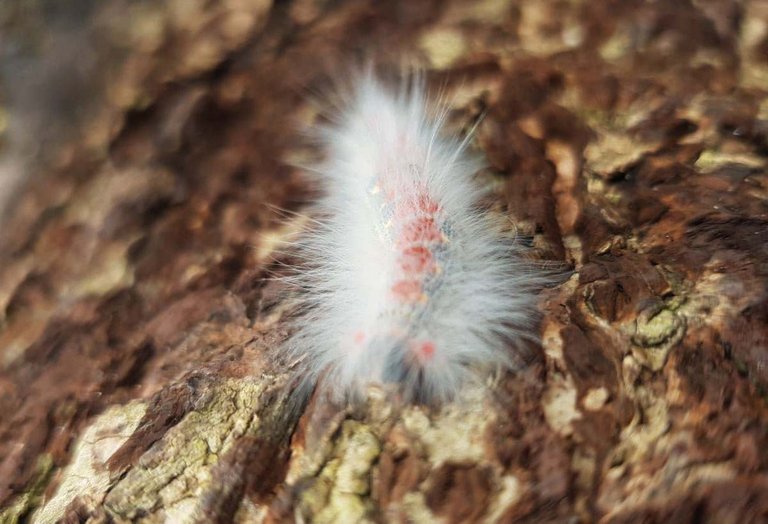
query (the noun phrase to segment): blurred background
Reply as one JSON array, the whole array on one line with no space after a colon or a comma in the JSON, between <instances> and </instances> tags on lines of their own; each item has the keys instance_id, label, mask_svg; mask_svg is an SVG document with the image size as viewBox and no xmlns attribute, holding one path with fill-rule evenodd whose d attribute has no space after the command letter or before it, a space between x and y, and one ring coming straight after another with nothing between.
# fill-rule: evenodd
<instances>
[{"instance_id":1,"label":"blurred background","mask_svg":"<svg viewBox=\"0 0 768 524\"><path fill-rule=\"evenodd\" d=\"M381 2L349 0L2 0L0 12L0 522L253 521L563 522L760 522L768 518L768 184L768 2L764 0L409 0ZM541 348L528 367L441 411L375 400L353 412L310 403L305 412L292 411L281 394L290 385L277 351L285 335L286 290L274 281L276 246L303 225L294 214L311 196L300 168L321 155L304 137L324 117L319 102L329 85L366 59L395 68L404 63L424 69L431 86L447 93L450 130L461 134L480 121L471 147L488 159L482 175L493 190L490 206L508 216L539 258L575 267L571 279L542 294Z\"/></svg>"}]
</instances>

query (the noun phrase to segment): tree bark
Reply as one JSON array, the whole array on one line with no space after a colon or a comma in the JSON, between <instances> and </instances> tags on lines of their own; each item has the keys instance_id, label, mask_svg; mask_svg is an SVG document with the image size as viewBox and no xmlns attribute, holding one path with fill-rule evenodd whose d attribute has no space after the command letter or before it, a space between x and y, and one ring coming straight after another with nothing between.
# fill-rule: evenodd
<instances>
[{"instance_id":1,"label":"tree bark","mask_svg":"<svg viewBox=\"0 0 768 524\"><path fill-rule=\"evenodd\" d=\"M768 6L765 0L643 1L287 1L160 2L78 1L65 8L42 2L10 2L0 9L0 28L21 54L2 54L5 97L0 100L0 152L16 192L7 200L0 240L0 522L701 522L764 522L768 517ZM541 294L541 343L522 370L492 377L484 388L467 388L456 402L440 407L405 405L374 389L363 405L345 408L317 400L295 403L291 367L279 350L289 328L291 290L272 277L281 271L279 243L300 227L302 206L313 195L297 165L319 156L300 136L318 120L313 95L360 64L361 55L385 64L418 63L451 106L449 127L459 133L480 119L473 145L489 160L484 175L494 184L493 205L507 214L539 258L574 270Z\"/></svg>"}]
</instances>

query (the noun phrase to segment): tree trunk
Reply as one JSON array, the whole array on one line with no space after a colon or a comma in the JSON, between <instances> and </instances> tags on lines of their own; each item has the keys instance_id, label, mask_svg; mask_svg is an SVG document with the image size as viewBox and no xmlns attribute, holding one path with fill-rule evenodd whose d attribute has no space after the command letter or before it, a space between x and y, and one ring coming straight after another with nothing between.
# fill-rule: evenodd
<instances>
[{"instance_id":1,"label":"tree trunk","mask_svg":"<svg viewBox=\"0 0 768 524\"><path fill-rule=\"evenodd\" d=\"M15 49L1 53L4 94L0 101L0 187L7 188L0 244L0 522L379 522L764 522L768 517L768 6L765 0L639 1L419 1L229 0L218 2L82 1L60 5L16 0L0 7L0 38ZM574 271L541 293L541 343L522 370L493 377L484 388L467 388L457 401L441 407L405 405L373 389L364 405L346 408L311 398L306 405L294 402L291 367L279 350L290 326L291 290L271 276L281 272L279 242L295 233L311 193L298 165L319 155L300 138L317 120L316 94L361 63L361 55L385 64L417 63L451 106L449 128L460 133L481 118L473 144L487 158L495 205L504 210L541 260L565 262Z\"/></svg>"}]
</instances>

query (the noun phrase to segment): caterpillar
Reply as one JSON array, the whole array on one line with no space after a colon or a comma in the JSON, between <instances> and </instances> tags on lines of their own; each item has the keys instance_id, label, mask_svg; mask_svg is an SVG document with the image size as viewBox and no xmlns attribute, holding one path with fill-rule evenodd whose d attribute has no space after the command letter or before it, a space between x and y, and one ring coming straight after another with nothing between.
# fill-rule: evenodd
<instances>
[{"instance_id":1,"label":"caterpillar","mask_svg":"<svg viewBox=\"0 0 768 524\"><path fill-rule=\"evenodd\" d=\"M432 403L452 400L466 383L482 379L490 368L515 368L523 340L535 338L536 291L547 278L526 256L523 248L478 205L485 192L473 178L483 165L482 159L468 151L472 133L463 138L444 132L448 107L429 103L423 78L415 75L391 88L370 71L360 74L331 125L324 125L317 136L327 158L315 169L324 193L317 205L310 230L297 244L303 268L295 277L302 290L301 313L286 348L302 362L302 373L313 386L319 379L334 399L358 399L369 384L394 384L406 400Z\"/></svg>"}]
</instances>

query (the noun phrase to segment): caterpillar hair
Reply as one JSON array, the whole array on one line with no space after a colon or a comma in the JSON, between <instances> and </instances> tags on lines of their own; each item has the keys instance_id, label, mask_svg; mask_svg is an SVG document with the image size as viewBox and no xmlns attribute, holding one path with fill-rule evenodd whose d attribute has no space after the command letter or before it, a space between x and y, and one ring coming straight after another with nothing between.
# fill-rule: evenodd
<instances>
[{"instance_id":1,"label":"caterpillar hair","mask_svg":"<svg viewBox=\"0 0 768 524\"><path fill-rule=\"evenodd\" d=\"M326 158L315 170L324 194L312 211L311 226L297 244L302 269L294 276L301 290L301 307L293 333L285 347L301 364L301 372L310 385L317 383L335 399L358 398L368 384L394 384L406 400L430 402L450 401L465 384L483 378L491 368L515 368L524 340L535 339L537 291L548 277L525 255L524 248L478 205L485 192L474 178L484 162L468 150L472 134L462 138L444 132L448 109L443 105L429 106L424 78L415 74L391 88L369 70L357 76L354 87L342 94L343 106L318 133Z\"/></svg>"}]
</instances>

